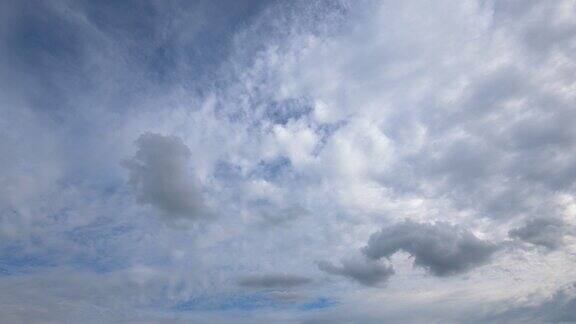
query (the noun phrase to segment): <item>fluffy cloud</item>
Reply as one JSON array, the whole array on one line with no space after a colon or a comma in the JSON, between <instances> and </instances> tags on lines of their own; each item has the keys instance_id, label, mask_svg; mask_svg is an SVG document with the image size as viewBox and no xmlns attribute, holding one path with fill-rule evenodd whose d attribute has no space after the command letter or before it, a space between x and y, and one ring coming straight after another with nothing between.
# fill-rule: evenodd
<instances>
[{"instance_id":1,"label":"fluffy cloud","mask_svg":"<svg viewBox=\"0 0 576 324\"><path fill-rule=\"evenodd\" d=\"M194 220L206 217L208 213L200 192L192 174L188 171L191 153L189 148L179 138L151 133L147 133L140 136L136 142L138 150L133 158L124 162L125 167L130 171L130 184L134 189L139 202L143 204L148 204L156 208L166 220L185 219Z\"/></svg>"},{"instance_id":2,"label":"fluffy cloud","mask_svg":"<svg viewBox=\"0 0 576 324\"><path fill-rule=\"evenodd\" d=\"M441 222L430 224L406 221L390 227L385 228L374 234L370 238L367 245L363 250L366 256L372 259L389 258L397 252L402 251L409 253L414 259L414 265L424 268L437 276L446 276L465 272L488 262L493 253L499 248L494 244L480 239L469 231L447 223Z\"/></svg>"}]
</instances>

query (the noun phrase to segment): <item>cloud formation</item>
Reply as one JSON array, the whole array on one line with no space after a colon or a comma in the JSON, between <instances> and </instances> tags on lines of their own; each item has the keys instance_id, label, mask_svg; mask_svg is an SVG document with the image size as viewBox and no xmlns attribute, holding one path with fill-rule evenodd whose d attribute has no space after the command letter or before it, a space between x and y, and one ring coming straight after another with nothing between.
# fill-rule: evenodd
<instances>
[{"instance_id":1,"label":"cloud formation","mask_svg":"<svg viewBox=\"0 0 576 324\"><path fill-rule=\"evenodd\" d=\"M130 178L129 182L137 196L138 202L150 205L157 209L166 220L182 219L195 220L207 216L207 210L200 192L192 174L188 171L191 153L189 148L179 138L172 136L165 136L153 133L147 133L140 136L136 142L138 149L134 157L123 163L130 173Z\"/></svg>"},{"instance_id":2,"label":"cloud formation","mask_svg":"<svg viewBox=\"0 0 576 324\"><path fill-rule=\"evenodd\" d=\"M366 256L372 259L389 258L397 252L402 251L410 254L414 259L414 265L424 268L437 276L447 276L465 272L488 262L490 258L499 248L494 244L480 239L471 232L445 222L438 222L430 224L424 223L417 223L407 220L401 223L385 228L372 235L363 251Z\"/></svg>"},{"instance_id":3,"label":"cloud formation","mask_svg":"<svg viewBox=\"0 0 576 324\"><path fill-rule=\"evenodd\" d=\"M367 286L382 286L395 272L392 266L384 264L380 261L376 261L360 257L356 258L346 258L341 260L341 266L337 266L327 261L318 261L317 265L320 270L329 274L346 277Z\"/></svg>"},{"instance_id":4,"label":"cloud formation","mask_svg":"<svg viewBox=\"0 0 576 324\"><path fill-rule=\"evenodd\" d=\"M576 322L576 283L571 283L556 290L550 296L539 302L535 303L514 304L512 300L509 307L505 311L495 312L486 316L479 321L490 322L505 322L542 323L571 323Z\"/></svg>"},{"instance_id":5,"label":"cloud formation","mask_svg":"<svg viewBox=\"0 0 576 324\"><path fill-rule=\"evenodd\" d=\"M271 289L292 288L308 284L313 281L309 278L305 277L296 275L286 274L264 274L260 275L254 275L245 277L238 280L238 284L243 287L254 288L267 289Z\"/></svg>"},{"instance_id":6,"label":"cloud formation","mask_svg":"<svg viewBox=\"0 0 576 324\"><path fill-rule=\"evenodd\" d=\"M567 227L570 226L561 219L548 217L548 218L541 217L542 218L529 219L523 226L510 230L509 233L510 237L519 239L530 244L541 246L551 250L559 249L564 243L564 237L567 233Z\"/></svg>"},{"instance_id":7,"label":"cloud formation","mask_svg":"<svg viewBox=\"0 0 576 324\"><path fill-rule=\"evenodd\" d=\"M491 315L506 314L523 322L551 322L572 318L573 291L558 289L576 278L574 224L576 217L576 3L572 0L358 0L272 1L254 0L138 1L0 0L0 260L1 314L7 314L7 322L249 322L279 323L488 322ZM169 223L196 224L177 231L145 213ZM366 246L360 258L347 258Z\"/></svg>"}]
</instances>

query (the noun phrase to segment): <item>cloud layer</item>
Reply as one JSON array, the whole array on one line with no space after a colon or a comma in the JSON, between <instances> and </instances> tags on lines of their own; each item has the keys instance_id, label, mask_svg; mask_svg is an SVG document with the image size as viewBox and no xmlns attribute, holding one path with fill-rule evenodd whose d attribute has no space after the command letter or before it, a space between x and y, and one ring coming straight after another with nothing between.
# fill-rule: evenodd
<instances>
[{"instance_id":1,"label":"cloud layer","mask_svg":"<svg viewBox=\"0 0 576 324\"><path fill-rule=\"evenodd\" d=\"M258 0L134 1L0 0L0 290L0 310L8 323L79 322L343 323L421 322L553 322L573 320L576 226L576 3L572 0L545 1L525 0L326 0L262 1Z\"/></svg>"}]
</instances>

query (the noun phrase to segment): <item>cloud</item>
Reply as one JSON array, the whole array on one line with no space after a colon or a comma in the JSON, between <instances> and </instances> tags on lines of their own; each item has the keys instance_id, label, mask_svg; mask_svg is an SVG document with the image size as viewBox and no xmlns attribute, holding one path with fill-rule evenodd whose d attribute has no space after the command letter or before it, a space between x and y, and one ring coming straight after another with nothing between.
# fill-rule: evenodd
<instances>
[{"instance_id":1,"label":"cloud","mask_svg":"<svg viewBox=\"0 0 576 324\"><path fill-rule=\"evenodd\" d=\"M195 220L207 216L207 210L199 189L188 169L190 160L191 152L180 138L151 133L147 133L140 136L136 142L138 150L134 157L123 163L130 173L130 178L129 182L135 192L140 203L150 205L157 209L164 218L168 220L182 219Z\"/></svg>"},{"instance_id":2,"label":"cloud","mask_svg":"<svg viewBox=\"0 0 576 324\"><path fill-rule=\"evenodd\" d=\"M341 260L341 266L337 266L327 261L318 261L317 265L320 270L329 274L346 277L367 286L382 286L395 272L392 266L386 265L379 261L370 260L363 257L358 257L356 258L346 258Z\"/></svg>"},{"instance_id":3,"label":"cloud","mask_svg":"<svg viewBox=\"0 0 576 324\"><path fill-rule=\"evenodd\" d=\"M414 259L414 265L424 268L437 276L447 276L465 272L488 262L493 253L499 249L496 245L480 239L470 232L466 230L444 222L438 222L431 224L414 222L407 220L403 222L383 229L371 236L367 245L363 250L366 256L372 259L389 258L397 252L402 251L409 253Z\"/></svg>"},{"instance_id":4,"label":"cloud","mask_svg":"<svg viewBox=\"0 0 576 324\"><path fill-rule=\"evenodd\" d=\"M533 308L534 318L542 318L546 321L564 323L571 323L576 322L576 283L573 283L572 285L558 289L550 299Z\"/></svg>"},{"instance_id":5,"label":"cloud","mask_svg":"<svg viewBox=\"0 0 576 324\"><path fill-rule=\"evenodd\" d=\"M516 238L528 243L541 246L551 250L559 249L564 243L564 237L567 233L567 228L569 225L565 223L562 219L550 217L539 217L541 218L530 219L522 226L518 228L515 228L509 231L509 237Z\"/></svg>"},{"instance_id":6,"label":"cloud","mask_svg":"<svg viewBox=\"0 0 576 324\"><path fill-rule=\"evenodd\" d=\"M516 301L502 303L506 310L494 311L477 322L499 322L522 323L572 323L576 322L576 283L570 283L559 288L549 296L537 302L526 302L518 304Z\"/></svg>"},{"instance_id":7,"label":"cloud","mask_svg":"<svg viewBox=\"0 0 576 324\"><path fill-rule=\"evenodd\" d=\"M273 208L269 206L265 205L258 209L260 211L259 215L261 219L260 226L266 227L287 226L296 221L298 218L309 215L309 211L297 205L283 208Z\"/></svg>"},{"instance_id":8,"label":"cloud","mask_svg":"<svg viewBox=\"0 0 576 324\"><path fill-rule=\"evenodd\" d=\"M242 278L238 280L238 284L243 287L253 288L270 289L292 288L308 284L313 281L309 278L301 276L288 274L264 274L262 275L254 275Z\"/></svg>"},{"instance_id":9,"label":"cloud","mask_svg":"<svg viewBox=\"0 0 576 324\"><path fill-rule=\"evenodd\" d=\"M576 209L575 44L576 19L573 0L544 1L526 0L368 0L270 1L248 0L145 2L130 1L116 2L55 0L47 2L0 1L0 260L0 285L5 288L0 313L41 308L40 320L66 321L58 317L91 309L74 322L88 322L101 312L122 305L120 312L157 312L170 319L185 315L172 308L183 301L208 299L220 306L230 291L245 297L270 294L286 300L297 299L292 289L238 286L239 269L266 269L266 273L314 273L335 278L297 287L299 294L339 300L328 322L466 322L479 312L508 299L522 300L540 292L550 295L560 283L574 278L573 244L559 224L543 224L542 218L571 220ZM118 277L110 289L94 295L92 286L76 296L81 279L64 286L58 280L72 275L57 271L43 282L54 282L60 298L29 299L49 292L29 274L67 265L74 274L102 273L84 280L98 289L107 275L135 265L165 278L148 277L133 291L125 277ZM298 322L303 312L294 306L223 316L226 323L246 315L246 322ZM167 222L203 220L218 209L218 219L181 232L158 224L154 217L140 217L141 204ZM414 265L440 277L468 271L492 261L492 267L445 281L402 270ZM379 257L340 260L339 256L354 253L379 228L369 245ZM500 242L510 239L555 250L550 254L531 249L498 249ZM336 283L348 280L387 289L361 289ZM396 275L386 259L397 252L412 256L408 259L393 257ZM190 322L211 322L212 316L196 313ZM118 290L135 298L105 299ZM7 284L14 278L28 288ZM121 169L119 159L133 157ZM136 145L132 140L147 132ZM309 260L332 260L315 264Z\"/></svg>"}]
</instances>

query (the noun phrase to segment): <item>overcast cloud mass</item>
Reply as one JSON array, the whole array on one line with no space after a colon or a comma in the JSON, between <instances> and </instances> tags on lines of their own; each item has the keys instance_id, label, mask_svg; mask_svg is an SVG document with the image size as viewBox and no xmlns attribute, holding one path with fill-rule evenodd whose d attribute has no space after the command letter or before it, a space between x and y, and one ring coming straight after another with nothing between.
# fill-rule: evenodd
<instances>
[{"instance_id":1,"label":"overcast cloud mass","mask_svg":"<svg viewBox=\"0 0 576 324\"><path fill-rule=\"evenodd\" d=\"M545 323L576 322L576 0L301 0L287 1L239 0L121 0L0 0L0 296L0 323Z\"/></svg>"}]
</instances>

